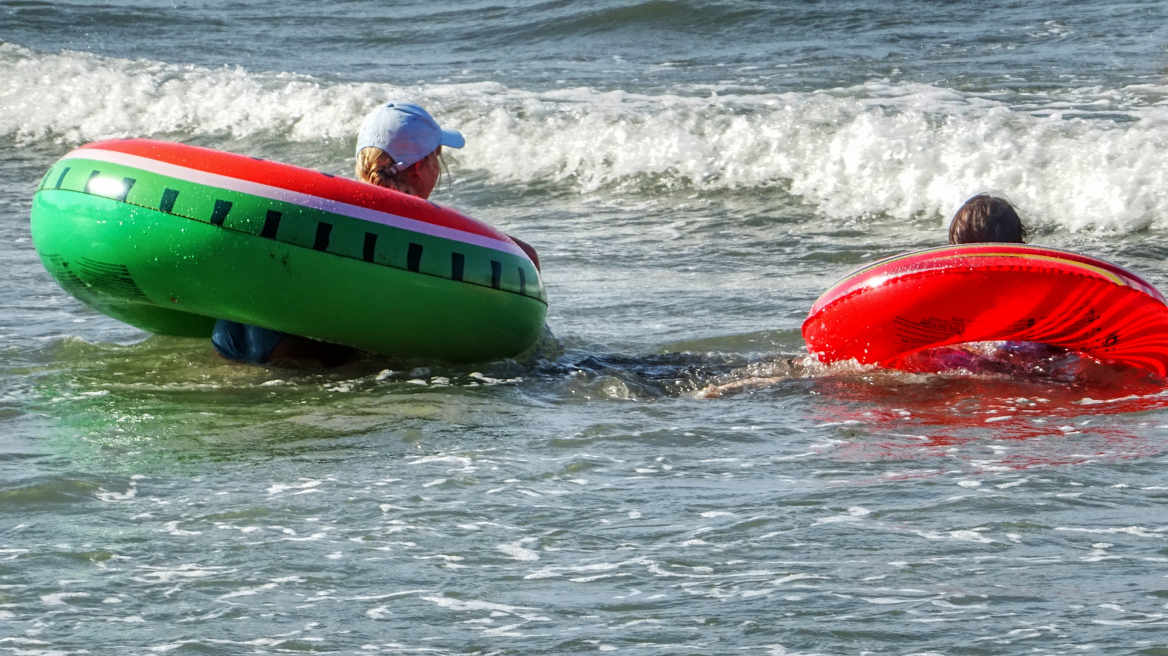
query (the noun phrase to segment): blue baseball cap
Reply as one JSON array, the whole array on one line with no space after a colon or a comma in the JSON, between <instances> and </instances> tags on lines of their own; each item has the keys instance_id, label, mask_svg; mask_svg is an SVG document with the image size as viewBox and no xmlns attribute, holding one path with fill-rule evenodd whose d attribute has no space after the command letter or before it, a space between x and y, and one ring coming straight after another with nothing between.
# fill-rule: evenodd
<instances>
[{"instance_id":1,"label":"blue baseball cap","mask_svg":"<svg viewBox=\"0 0 1168 656\"><path fill-rule=\"evenodd\" d=\"M442 128L428 112L417 104L406 102L392 101L379 106L366 116L360 128L356 150L358 154L366 147L376 147L386 152L393 159L398 170L402 170L419 161L441 146L461 148L466 144L462 134L455 130Z\"/></svg>"}]
</instances>

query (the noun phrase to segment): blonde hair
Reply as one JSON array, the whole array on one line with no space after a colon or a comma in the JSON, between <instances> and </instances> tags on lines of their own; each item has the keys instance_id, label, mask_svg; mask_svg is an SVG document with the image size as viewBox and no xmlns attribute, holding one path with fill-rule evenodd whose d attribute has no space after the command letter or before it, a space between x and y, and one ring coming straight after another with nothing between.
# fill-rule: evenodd
<instances>
[{"instance_id":1,"label":"blonde hair","mask_svg":"<svg viewBox=\"0 0 1168 656\"><path fill-rule=\"evenodd\" d=\"M399 170L390 156L382 149L375 147L365 147L358 153L355 169L356 176L362 181L412 195L417 195L415 191L405 178L405 174L409 167ZM410 165L413 167L431 157L439 157L437 148L417 163Z\"/></svg>"},{"instance_id":2,"label":"blonde hair","mask_svg":"<svg viewBox=\"0 0 1168 656\"><path fill-rule=\"evenodd\" d=\"M355 171L358 179L368 183L389 188L408 193L402 172L397 170L392 160L386 152L377 147L366 147L358 153Z\"/></svg>"}]
</instances>

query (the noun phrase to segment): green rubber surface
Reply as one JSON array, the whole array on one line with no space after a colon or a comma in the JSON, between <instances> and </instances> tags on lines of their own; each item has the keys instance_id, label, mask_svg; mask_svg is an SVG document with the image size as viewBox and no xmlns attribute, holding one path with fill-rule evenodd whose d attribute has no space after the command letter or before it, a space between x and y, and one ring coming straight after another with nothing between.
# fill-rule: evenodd
<instances>
[{"instance_id":1,"label":"green rubber surface","mask_svg":"<svg viewBox=\"0 0 1168 656\"><path fill-rule=\"evenodd\" d=\"M541 277L528 260L507 253L292 204L183 181L131 167L73 158L58 163L46 176L34 198L31 216L32 238L45 266L62 287L95 310L153 333L209 337L216 318L232 320L397 357L430 358L454 362L482 361L517 355L532 345L540 334L547 310ZM278 213L275 231L269 217Z\"/></svg>"}]
</instances>

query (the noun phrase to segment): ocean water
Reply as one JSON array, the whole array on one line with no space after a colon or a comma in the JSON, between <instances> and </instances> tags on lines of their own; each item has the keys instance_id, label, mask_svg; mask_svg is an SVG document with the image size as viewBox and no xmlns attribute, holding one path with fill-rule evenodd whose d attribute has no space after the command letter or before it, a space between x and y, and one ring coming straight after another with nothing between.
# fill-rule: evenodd
<instances>
[{"instance_id":1,"label":"ocean water","mask_svg":"<svg viewBox=\"0 0 1168 656\"><path fill-rule=\"evenodd\" d=\"M910 374L809 362L799 328L816 296L855 265L945 241L947 218L972 193L1003 193L1022 208L1039 244L1077 250L1127 266L1168 292L1168 5L1158 2L771 2L690 0L459 2L63 2L0 0L0 572L0 654L290 653L515 654L1168 654L1168 393L1160 380L1063 356L1027 372ZM89 310L57 287L39 262L27 228L31 196L45 169L79 143L116 136L170 139L351 175L355 130L367 109L388 98L412 98L467 136L467 148L446 154L447 174L435 198L530 241L541 253L556 347L543 358L462 366L370 359L325 373L229 365L200 340L151 336Z\"/></svg>"}]
</instances>

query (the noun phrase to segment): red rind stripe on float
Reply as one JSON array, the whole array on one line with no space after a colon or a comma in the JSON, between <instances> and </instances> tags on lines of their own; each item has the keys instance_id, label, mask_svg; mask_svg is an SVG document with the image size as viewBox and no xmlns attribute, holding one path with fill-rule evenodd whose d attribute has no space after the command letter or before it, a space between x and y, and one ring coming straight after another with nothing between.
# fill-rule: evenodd
<instances>
[{"instance_id":1,"label":"red rind stripe on float","mask_svg":"<svg viewBox=\"0 0 1168 656\"><path fill-rule=\"evenodd\" d=\"M78 151L90 149L124 153L182 167L300 193L336 202L354 205L496 240L514 246L509 237L492 227L452 210L419 198L373 185L344 178L329 176L317 171L271 161L189 145L143 139L97 141L80 147Z\"/></svg>"}]
</instances>

